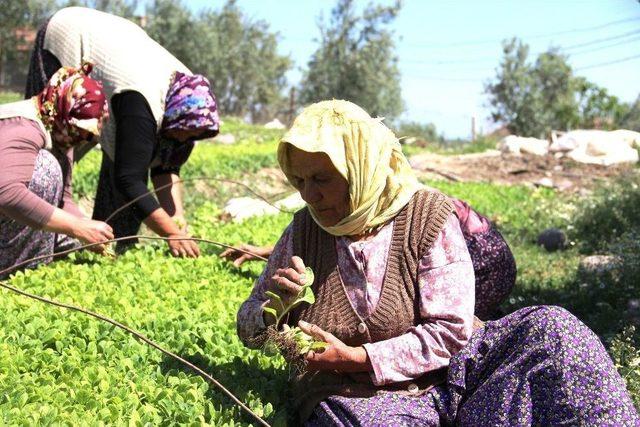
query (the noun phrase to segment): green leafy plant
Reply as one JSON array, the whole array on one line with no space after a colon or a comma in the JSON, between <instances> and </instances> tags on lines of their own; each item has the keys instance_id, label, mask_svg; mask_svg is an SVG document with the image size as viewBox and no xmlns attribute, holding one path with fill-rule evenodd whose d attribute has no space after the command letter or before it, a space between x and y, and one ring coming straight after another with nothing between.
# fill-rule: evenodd
<instances>
[{"instance_id":1,"label":"green leafy plant","mask_svg":"<svg viewBox=\"0 0 640 427\"><path fill-rule=\"evenodd\" d=\"M274 344L285 356L290 361L296 361L301 356L305 355L310 351L317 351L324 350L328 345L326 342L318 341L297 327L292 328L285 324L281 327L281 322L290 311L303 303L311 304L315 303L315 297L311 287L315 279L315 275L310 267L306 267L304 276L305 282L298 294L286 304L278 294L268 291L264 294L274 303L275 307L265 307L264 311L272 316L276 321L267 332L267 341Z\"/></svg>"}]
</instances>

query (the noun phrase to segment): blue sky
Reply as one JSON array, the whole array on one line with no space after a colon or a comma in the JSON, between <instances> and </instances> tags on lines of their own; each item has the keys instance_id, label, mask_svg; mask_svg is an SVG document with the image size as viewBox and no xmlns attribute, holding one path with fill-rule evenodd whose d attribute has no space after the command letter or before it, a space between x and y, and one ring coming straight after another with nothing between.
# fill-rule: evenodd
<instances>
[{"instance_id":1,"label":"blue sky","mask_svg":"<svg viewBox=\"0 0 640 427\"><path fill-rule=\"evenodd\" d=\"M489 130L493 127L488 118L487 97L483 92L484 83L493 77L501 56L501 40L515 36L530 44L532 54L544 51L550 46L559 46L572 54L569 61L577 73L606 88L624 101L633 101L640 92L640 2L636 0L521 0L449 1L405 0L401 12L391 27L395 33L402 81L401 85L406 107L403 119L435 123L438 129L449 137L469 137L471 116L477 116L478 127ZM335 2L328 0L239 0L238 4L251 18L265 20L275 32L280 34L280 52L291 56L297 68L288 74L290 83L298 83L310 55L317 47L318 28L315 22L322 12L327 18ZM207 7L219 8L223 1L186 0L186 4L194 11ZM631 60L609 65L599 65L634 56ZM384 5L390 1L378 1Z\"/></svg>"}]
</instances>

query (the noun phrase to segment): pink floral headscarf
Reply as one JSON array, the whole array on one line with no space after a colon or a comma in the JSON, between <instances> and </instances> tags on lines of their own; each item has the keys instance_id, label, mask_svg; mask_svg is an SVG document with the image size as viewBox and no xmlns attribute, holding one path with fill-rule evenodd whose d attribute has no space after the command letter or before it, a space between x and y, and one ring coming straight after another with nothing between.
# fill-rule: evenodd
<instances>
[{"instance_id":1,"label":"pink floral headscarf","mask_svg":"<svg viewBox=\"0 0 640 427\"><path fill-rule=\"evenodd\" d=\"M62 67L52 76L44 90L36 97L40 117L46 129L51 133L53 142L61 148L68 148L83 143L84 139L80 134L80 130L84 130L94 136L100 136L103 121L108 118L108 106L101 82L93 79L88 76L92 69L92 64L86 62L78 69L71 67Z\"/></svg>"}]
</instances>

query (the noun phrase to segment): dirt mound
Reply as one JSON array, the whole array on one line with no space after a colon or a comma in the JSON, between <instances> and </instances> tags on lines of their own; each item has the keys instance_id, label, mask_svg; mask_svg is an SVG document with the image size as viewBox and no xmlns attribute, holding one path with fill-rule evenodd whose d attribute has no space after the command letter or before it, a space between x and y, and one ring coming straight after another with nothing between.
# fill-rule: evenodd
<instances>
[{"instance_id":1,"label":"dirt mound","mask_svg":"<svg viewBox=\"0 0 640 427\"><path fill-rule=\"evenodd\" d=\"M453 156L447 156L430 153L425 153L412 156L409 160L412 166L421 177L440 179L444 178L455 181L482 181L509 185L518 184L553 187L563 191L573 192L591 188L599 182L635 170L635 165L628 164L624 165L604 166L579 163L565 157L558 158L553 155L539 156L528 154L515 155L502 153L496 150L491 150L487 152Z\"/></svg>"}]
</instances>

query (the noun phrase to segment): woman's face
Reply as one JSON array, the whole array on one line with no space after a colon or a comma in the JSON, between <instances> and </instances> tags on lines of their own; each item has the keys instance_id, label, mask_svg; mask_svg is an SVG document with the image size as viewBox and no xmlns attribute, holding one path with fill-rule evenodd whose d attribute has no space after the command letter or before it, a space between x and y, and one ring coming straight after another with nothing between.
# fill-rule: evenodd
<instances>
[{"instance_id":1,"label":"woman's face","mask_svg":"<svg viewBox=\"0 0 640 427\"><path fill-rule=\"evenodd\" d=\"M322 226L333 226L349 214L349 184L333 165L328 156L323 153L311 153L303 151L289 145L288 153L289 157L290 177L293 185L300 193L304 201L314 209Z\"/></svg>"}]
</instances>

